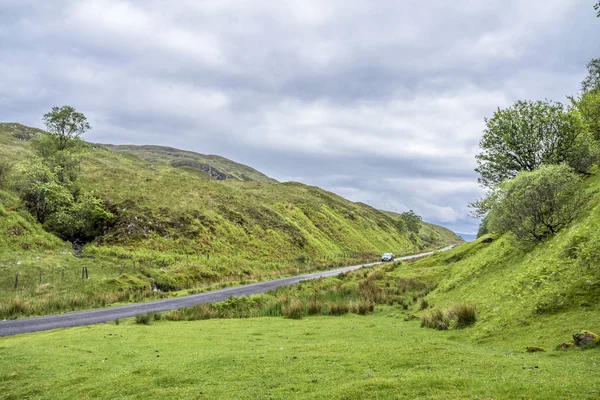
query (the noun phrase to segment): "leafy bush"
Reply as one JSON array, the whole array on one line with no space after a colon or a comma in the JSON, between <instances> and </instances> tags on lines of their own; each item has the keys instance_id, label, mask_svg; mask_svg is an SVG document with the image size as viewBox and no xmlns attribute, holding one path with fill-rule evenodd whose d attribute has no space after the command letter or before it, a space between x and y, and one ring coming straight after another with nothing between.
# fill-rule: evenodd
<instances>
[{"instance_id":1,"label":"leafy bush","mask_svg":"<svg viewBox=\"0 0 600 400\"><path fill-rule=\"evenodd\" d=\"M114 215L106 210L103 202L90 193L83 193L71 207L66 207L50 216L47 221L46 226L49 230L59 234L63 238L69 240L79 240L86 242L102 234L114 218Z\"/></svg>"},{"instance_id":2,"label":"leafy bush","mask_svg":"<svg viewBox=\"0 0 600 400\"><path fill-rule=\"evenodd\" d=\"M566 165L552 165L542 167L534 172L523 171L514 179L504 182L486 199L481 204L483 209L489 210L489 227L492 232L512 232L521 240L530 240L537 241L557 232L575 218L588 197L582 189L581 178L577 175Z\"/></svg>"},{"instance_id":3,"label":"leafy bush","mask_svg":"<svg viewBox=\"0 0 600 400\"><path fill-rule=\"evenodd\" d=\"M43 161L42 159L34 158L27 164L20 167L18 171L18 178L16 184L16 188L26 207L37 220L42 223L55 212L67 208L73 204L73 196L67 187L58 183L56 175Z\"/></svg>"}]
</instances>

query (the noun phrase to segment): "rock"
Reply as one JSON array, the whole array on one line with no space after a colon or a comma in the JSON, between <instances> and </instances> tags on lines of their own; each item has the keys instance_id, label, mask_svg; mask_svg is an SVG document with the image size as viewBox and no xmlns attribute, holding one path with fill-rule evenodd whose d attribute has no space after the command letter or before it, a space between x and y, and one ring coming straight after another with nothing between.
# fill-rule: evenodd
<instances>
[{"instance_id":1,"label":"rock","mask_svg":"<svg viewBox=\"0 0 600 400\"><path fill-rule=\"evenodd\" d=\"M448 326L447 325L443 323L439 323L436 327L437 330L448 330Z\"/></svg>"},{"instance_id":2,"label":"rock","mask_svg":"<svg viewBox=\"0 0 600 400\"><path fill-rule=\"evenodd\" d=\"M533 346L529 346L526 348L527 352L533 353L534 352L546 352L544 351L546 350L541 347Z\"/></svg>"},{"instance_id":3,"label":"rock","mask_svg":"<svg viewBox=\"0 0 600 400\"><path fill-rule=\"evenodd\" d=\"M573 336L575 346L581 347L598 344L599 340L599 336L594 333L586 330L582 330Z\"/></svg>"},{"instance_id":4,"label":"rock","mask_svg":"<svg viewBox=\"0 0 600 400\"><path fill-rule=\"evenodd\" d=\"M559 344L557 347L557 349L560 349L565 350L573 346L573 343L567 342L566 342Z\"/></svg>"}]
</instances>

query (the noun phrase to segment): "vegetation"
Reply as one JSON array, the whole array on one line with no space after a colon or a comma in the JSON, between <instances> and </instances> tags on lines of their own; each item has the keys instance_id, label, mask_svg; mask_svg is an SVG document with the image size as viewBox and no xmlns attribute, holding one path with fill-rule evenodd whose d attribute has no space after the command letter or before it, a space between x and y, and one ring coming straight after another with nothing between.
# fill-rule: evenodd
<instances>
[{"instance_id":1,"label":"vegetation","mask_svg":"<svg viewBox=\"0 0 600 400\"><path fill-rule=\"evenodd\" d=\"M557 232L574 220L585 204L589 197L581 189L582 185L581 178L577 175L566 165L548 165L531 172L523 171L516 178L501 183L495 191L485 201L481 206L484 210L489 210L488 223L492 231L502 233L511 232L520 240L541 240Z\"/></svg>"},{"instance_id":2,"label":"vegetation","mask_svg":"<svg viewBox=\"0 0 600 400\"><path fill-rule=\"evenodd\" d=\"M532 171L545 164L558 164L566 162L579 172L588 172L597 150L581 126L581 122L576 114L565 110L563 104L551 102L541 102L519 101L507 109L496 111L491 119L486 119L486 127L480 146L482 152L476 157L479 166L476 170L480 175L479 181L483 186L492 187L505 180L513 178L521 171Z\"/></svg>"},{"instance_id":3,"label":"vegetation","mask_svg":"<svg viewBox=\"0 0 600 400\"><path fill-rule=\"evenodd\" d=\"M38 145L51 140L49 133L15 124L0 124L0 158L11 164L10 182L0 188L0 318L36 315L179 295L378 259L381 253L391 251L398 255L412 254L462 241L446 229L422 222L419 235L398 232L397 217L360 203L352 203L326 191L297 183L270 183L229 179L223 181L209 180L207 174L192 168L171 166L168 162L150 162L128 152L118 153L75 139L63 151ZM78 160L68 174L56 153L70 153L70 160ZM84 266L90 271L89 279L80 279ZM14 288L18 272L18 288Z\"/></svg>"}]
</instances>

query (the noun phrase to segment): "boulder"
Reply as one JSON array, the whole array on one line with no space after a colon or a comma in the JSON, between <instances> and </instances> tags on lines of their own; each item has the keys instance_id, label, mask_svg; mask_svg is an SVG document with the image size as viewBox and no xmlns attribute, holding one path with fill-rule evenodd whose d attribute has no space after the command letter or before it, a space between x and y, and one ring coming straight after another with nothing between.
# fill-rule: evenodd
<instances>
[{"instance_id":1,"label":"boulder","mask_svg":"<svg viewBox=\"0 0 600 400\"><path fill-rule=\"evenodd\" d=\"M585 330L583 330L573 335L574 344L579 347L581 347L593 345L597 345L600 339L595 333Z\"/></svg>"}]
</instances>

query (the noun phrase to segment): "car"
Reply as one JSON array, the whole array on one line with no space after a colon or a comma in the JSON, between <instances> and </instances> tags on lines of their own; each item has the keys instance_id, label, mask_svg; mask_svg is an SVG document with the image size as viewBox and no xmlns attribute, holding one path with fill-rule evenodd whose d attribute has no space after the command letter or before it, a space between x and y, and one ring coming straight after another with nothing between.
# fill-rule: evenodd
<instances>
[{"instance_id":1,"label":"car","mask_svg":"<svg viewBox=\"0 0 600 400\"><path fill-rule=\"evenodd\" d=\"M393 261L394 259L394 255L391 253L384 253L382 256L381 261L384 262Z\"/></svg>"}]
</instances>

